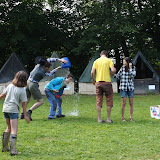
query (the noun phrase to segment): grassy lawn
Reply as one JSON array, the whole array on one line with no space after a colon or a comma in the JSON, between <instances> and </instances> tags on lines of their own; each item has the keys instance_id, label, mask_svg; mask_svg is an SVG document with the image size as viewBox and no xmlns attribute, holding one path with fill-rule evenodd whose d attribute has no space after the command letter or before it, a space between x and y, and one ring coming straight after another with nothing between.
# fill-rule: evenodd
<instances>
[{"instance_id":1,"label":"grassy lawn","mask_svg":"<svg viewBox=\"0 0 160 160\"><path fill-rule=\"evenodd\" d=\"M112 124L103 123L99 124L97 121L96 106L96 101L95 96L74 95L72 96L63 96L63 105L62 103L63 112L66 116L65 118L50 120L47 119L50 108L50 106L46 98L44 96L45 103L41 107L34 111L32 115L33 120L29 125L23 120L19 120L17 140L17 149L23 154L11 157L9 153L4 153L0 152L0 160L39 160L71 160L84 159L107 160L105 159L114 160L124 159L129 160L138 159L145 160L155 160L160 159L160 143L158 142L159 138L160 120L152 119L150 116L150 106L160 104L160 95L150 95L140 96L136 95L134 99L134 113L133 118L136 122L129 122L129 105L127 101L125 113L126 122L121 122L121 114L120 110L121 106L120 94L114 94L114 106L112 110L111 119L115 122ZM6 127L2 112L1 113L0 120L1 136ZM102 116L105 121L107 116L105 101L104 98L104 105L102 109ZM0 109L2 110L3 101L0 101ZM35 101L32 100L29 104L28 109ZM2 145L0 145L0 150L2 149Z\"/></svg>"}]
</instances>

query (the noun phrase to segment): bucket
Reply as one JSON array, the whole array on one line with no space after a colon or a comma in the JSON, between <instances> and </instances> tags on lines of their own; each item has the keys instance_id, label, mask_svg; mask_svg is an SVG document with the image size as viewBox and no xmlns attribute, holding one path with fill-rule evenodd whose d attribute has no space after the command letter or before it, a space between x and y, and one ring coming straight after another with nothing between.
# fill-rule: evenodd
<instances>
[{"instance_id":1,"label":"bucket","mask_svg":"<svg viewBox=\"0 0 160 160\"><path fill-rule=\"evenodd\" d=\"M62 57L64 58L60 58L66 60L68 62L66 63L62 63L61 61L61 68L70 68L71 66L71 64L68 58L69 57Z\"/></svg>"}]
</instances>

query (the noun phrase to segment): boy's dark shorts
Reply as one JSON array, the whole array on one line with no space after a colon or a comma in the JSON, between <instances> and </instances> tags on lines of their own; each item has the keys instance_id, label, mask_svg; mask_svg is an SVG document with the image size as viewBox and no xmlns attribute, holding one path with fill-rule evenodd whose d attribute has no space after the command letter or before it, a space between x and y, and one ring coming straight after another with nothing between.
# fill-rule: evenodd
<instances>
[{"instance_id":1,"label":"boy's dark shorts","mask_svg":"<svg viewBox=\"0 0 160 160\"><path fill-rule=\"evenodd\" d=\"M113 107L113 90L111 82L107 82L101 81L100 82L96 82L96 94L97 106L98 106L102 107L103 99L103 95L105 92L106 99L107 107Z\"/></svg>"}]
</instances>

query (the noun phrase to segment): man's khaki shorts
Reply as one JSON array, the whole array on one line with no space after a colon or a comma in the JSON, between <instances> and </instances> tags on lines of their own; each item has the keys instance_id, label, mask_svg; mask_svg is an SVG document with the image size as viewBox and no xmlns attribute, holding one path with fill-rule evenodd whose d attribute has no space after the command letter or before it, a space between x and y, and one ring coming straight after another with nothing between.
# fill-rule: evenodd
<instances>
[{"instance_id":1,"label":"man's khaki shorts","mask_svg":"<svg viewBox=\"0 0 160 160\"><path fill-rule=\"evenodd\" d=\"M42 97L41 93L39 89L39 85L36 83L32 82L28 80L27 83L26 91L27 95L27 98L30 98L31 96L32 95L35 100L39 100L43 98Z\"/></svg>"},{"instance_id":2,"label":"man's khaki shorts","mask_svg":"<svg viewBox=\"0 0 160 160\"><path fill-rule=\"evenodd\" d=\"M113 107L113 91L111 82L107 82L101 81L100 82L96 82L96 94L97 106L98 106L102 107L103 99L103 95L105 92L106 99L107 107Z\"/></svg>"}]
</instances>

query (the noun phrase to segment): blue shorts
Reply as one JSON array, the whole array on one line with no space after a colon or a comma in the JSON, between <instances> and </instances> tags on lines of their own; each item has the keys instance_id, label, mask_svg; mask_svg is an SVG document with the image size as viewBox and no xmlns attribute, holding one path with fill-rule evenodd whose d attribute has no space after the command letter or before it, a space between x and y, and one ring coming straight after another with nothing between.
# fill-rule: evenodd
<instances>
[{"instance_id":1,"label":"blue shorts","mask_svg":"<svg viewBox=\"0 0 160 160\"><path fill-rule=\"evenodd\" d=\"M18 119L19 117L19 113L10 113L4 112L4 118L7 119Z\"/></svg>"},{"instance_id":2,"label":"blue shorts","mask_svg":"<svg viewBox=\"0 0 160 160\"><path fill-rule=\"evenodd\" d=\"M134 98L134 90L129 91L129 90L126 91L120 90L120 94L123 99L123 97L127 97L127 94L129 98Z\"/></svg>"}]
</instances>

